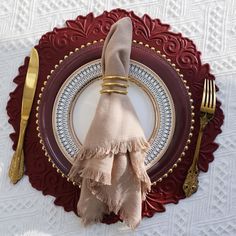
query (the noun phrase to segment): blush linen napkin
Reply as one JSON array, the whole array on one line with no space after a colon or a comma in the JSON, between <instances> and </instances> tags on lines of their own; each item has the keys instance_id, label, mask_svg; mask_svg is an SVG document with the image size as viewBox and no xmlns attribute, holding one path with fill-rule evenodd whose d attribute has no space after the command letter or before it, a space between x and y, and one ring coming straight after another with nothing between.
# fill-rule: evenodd
<instances>
[{"instance_id":1,"label":"blush linen napkin","mask_svg":"<svg viewBox=\"0 0 236 236\"><path fill-rule=\"evenodd\" d=\"M151 187L151 183L145 168L144 161L149 145L146 139L138 118L129 98L128 95L113 93L102 93L99 100L93 120L86 136L85 141L76 158L69 173L69 177L77 183L81 183L81 191L80 198L77 205L77 211L81 218L84 225L92 223L99 222L103 219L103 215L112 212L119 215L122 220L131 228L135 228L141 222L142 203ZM107 36L103 46L102 59L103 76L117 76L128 77L132 39L132 23L129 17L125 17L113 24ZM115 85L108 89L117 89ZM114 79L112 79L105 82L114 82ZM120 82L118 77L115 82Z\"/></svg>"}]
</instances>

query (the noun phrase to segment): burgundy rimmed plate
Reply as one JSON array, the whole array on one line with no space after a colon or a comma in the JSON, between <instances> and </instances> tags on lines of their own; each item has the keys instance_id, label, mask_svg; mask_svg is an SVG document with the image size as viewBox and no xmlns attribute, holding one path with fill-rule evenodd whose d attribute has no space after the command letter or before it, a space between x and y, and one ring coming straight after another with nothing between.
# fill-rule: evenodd
<instances>
[{"instance_id":1,"label":"burgundy rimmed plate","mask_svg":"<svg viewBox=\"0 0 236 236\"><path fill-rule=\"evenodd\" d=\"M164 58L154 50L138 44L133 43L132 47L131 60L129 74L131 78L131 92L129 95L138 113L146 135L152 145L146 157L145 164L149 175L152 181L156 181L164 175L178 160L184 151L188 140L191 128L191 104L189 94L183 81L176 69ZM83 141L84 136L94 113L98 99L100 85L98 81L101 74L101 63L100 61L103 43L95 43L72 53L61 62L51 74L42 93L38 112L39 130L45 150L53 162L64 175L67 175ZM80 96L84 96L83 101L88 103L88 108L83 108L83 104L79 100ZM145 98L146 93L146 100L140 109L140 100ZM150 105L150 114L144 109ZM88 96L93 92L95 96Z\"/></svg>"}]
</instances>

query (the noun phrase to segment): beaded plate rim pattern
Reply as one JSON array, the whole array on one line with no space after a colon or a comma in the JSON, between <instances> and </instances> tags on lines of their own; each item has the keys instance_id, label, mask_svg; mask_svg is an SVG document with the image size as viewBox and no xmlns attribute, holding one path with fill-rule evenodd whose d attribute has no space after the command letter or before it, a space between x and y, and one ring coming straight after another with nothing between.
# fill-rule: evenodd
<instances>
[{"instance_id":1,"label":"beaded plate rim pattern","mask_svg":"<svg viewBox=\"0 0 236 236\"><path fill-rule=\"evenodd\" d=\"M151 143L150 141L151 147L147 153L145 161L146 168L149 168L161 159L169 145L175 129L175 111L172 97L167 87L160 77L153 71L137 61L131 60L129 75L133 80L139 83L138 85L143 89L145 88L149 93L149 98L151 95L155 103L154 106L155 115L159 113L158 121L158 125L156 125L157 121L155 121L155 125L152 134ZM77 93L80 93L83 89L91 84L93 80L101 76L101 63L99 58L98 60L92 61L82 66L72 73L65 81L58 92L54 103L52 121L53 131L58 145L65 157L72 163L80 148L77 141L71 125L71 108L74 100ZM157 113L157 106L159 111Z\"/></svg>"}]
</instances>

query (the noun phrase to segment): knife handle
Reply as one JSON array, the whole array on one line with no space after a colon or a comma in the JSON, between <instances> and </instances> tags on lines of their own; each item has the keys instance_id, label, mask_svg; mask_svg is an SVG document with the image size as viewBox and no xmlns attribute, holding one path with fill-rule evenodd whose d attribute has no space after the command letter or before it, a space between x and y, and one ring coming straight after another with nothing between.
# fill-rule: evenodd
<instances>
[{"instance_id":1,"label":"knife handle","mask_svg":"<svg viewBox=\"0 0 236 236\"><path fill-rule=\"evenodd\" d=\"M19 138L18 139L17 147L12 159L9 170L9 175L11 182L15 184L23 177L24 171L24 160L23 145L25 133L26 128L28 121L24 119L21 119L20 126Z\"/></svg>"}]
</instances>

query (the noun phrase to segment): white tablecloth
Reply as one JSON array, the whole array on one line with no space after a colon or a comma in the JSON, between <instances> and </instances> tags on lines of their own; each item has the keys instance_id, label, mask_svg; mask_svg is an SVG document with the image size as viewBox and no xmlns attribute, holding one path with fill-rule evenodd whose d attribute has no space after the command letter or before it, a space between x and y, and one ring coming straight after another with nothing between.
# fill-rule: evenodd
<instances>
[{"instance_id":1,"label":"white tablecloth","mask_svg":"<svg viewBox=\"0 0 236 236\"><path fill-rule=\"evenodd\" d=\"M14 235L23 236L50 236L103 235L108 236L121 234L126 235L160 236L176 235L213 236L236 235L236 107L236 0L161 0L157 1L129 0L105 0L101 1L89 0L0 0L0 7L0 236L9 236ZM62 26L67 19L73 19L78 15L85 15L92 11L97 15L103 12L118 7L133 11L140 16L146 13L155 18L159 18L163 22L171 24L173 31L182 33L194 41L202 54L202 60L210 64L220 90L217 97L222 101L222 105L225 115L225 122L223 126L223 133L216 138L221 147L215 152L215 160L210 165L209 172L200 174L200 189L191 198L183 200L177 205L171 204L167 205L165 213L157 214L149 219L145 218L135 231L131 231L121 223L110 225L99 224L86 228L81 227L79 219L72 213L67 213L60 207L55 206L53 202L54 198L50 196L43 197L42 193L32 188L26 176L15 186L9 183L7 172L13 152L11 147L12 143L8 136L14 129L7 123L8 118L5 108L9 97L8 93L16 88L12 80L18 73L17 69L23 62L25 56L29 55L30 49L37 43L41 35L57 26Z\"/></svg>"}]
</instances>

